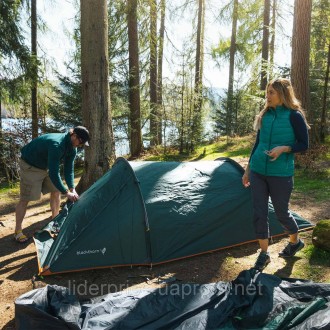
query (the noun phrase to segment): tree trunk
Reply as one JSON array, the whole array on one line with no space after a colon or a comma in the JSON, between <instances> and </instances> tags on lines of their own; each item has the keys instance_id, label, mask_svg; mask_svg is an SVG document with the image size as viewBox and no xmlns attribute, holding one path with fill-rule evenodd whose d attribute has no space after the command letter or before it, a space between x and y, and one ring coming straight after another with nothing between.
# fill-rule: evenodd
<instances>
[{"instance_id":1,"label":"tree trunk","mask_svg":"<svg viewBox=\"0 0 330 330\"><path fill-rule=\"evenodd\" d=\"M31 0L31 52L33 64L32 73L31 101L32 123L32 138L38 137L38 116L37 93L38 75L37 52L37 0Z\"/></svg>"},{"instance_id":2,"label":"tree trunk","mask_svg":"<svg viewBox=\"0 0 330 330\"><path fill-rule=\"evenodd\" d=\"M158 60L157 83L158 91L157 95L158 123L158 143L162 145L162 129L163 113L162 109L163 105L163 89L162 80L163 58L164 44L165 22L165 16L166 4L165 0L161 0L160 6L161 14L159 34Z\"/></svg>"},{"instance_id":3,"label":"tree trunk","mask_svg":"<svg viewBox=\"0 0 330 330\"><path fill-rule=\"evenodd\" d=\"M127 0L127 18L128 32L129 54L129 96L130 118L130 145L131 157L138 157L142 151L142 140L141 125L140 102L139 68L139 50L138 41L137 18L137 0Z\"/></svg>"},{"instance_id":4,"label":"tree trunk","mask_svg":"<svg viewBox=\"0 0 330 330\"><path fill-rule=\"evenodd\" d=\"M269 42L269 36L270 14L270 0L264 0L264 7L263 26L263 30L262 49L261 70L260 90L264 91L265 90L267 85L268 67Z\"/></svg>"},{"instance_id":5,"label":"tree trunk","mask_svg":"<svg viewBox=\"0 0 330 330\"><path fill-rule=\"evenodd\" d=\"M81 66L82 88L82 102L83 124L89 129L91 138L90 147L85 147L85 157L84 172L79 183L79 192L85 191L107 171L113 163L115 159L115 150L112 126L108 70L109 72L108 49L108 33L107 0L81 0L80 4L81 8Z\"/></svg>"},{"instance_id":6,"label":"tree trunk","mask_svg":"<svg viewBox=\"0 0 330 330\"><path fill-rule=\"evenodd\" d=\"M270 72L271 76L273 74L274 66L274 62L275 44L275 40L276 16L276 0L273 0L272 5L272 11L271 30L271 38L269 51L269 55L270 59L269 60Z\"/></svg>"},{"instance_id":7,"label":"tree trunk","mask_svg":"<svg viewBox=\"0 0 330 330\"><path fill-rule=\"evenodd\" d=\"M4 156L3 149L3 133L2 112L2 92L1 79L0 81L0 153L1 151L0 160L0 171L1 169L1 168L5 168L5 165L3 161Z\"/></svg>"},{"instance_id":8,"label":"tree trunk","mask_svg":"<svg viewBox=\"0 0 330 330\"><path fill-rule=\"evenodd\" d=\"M183 154L184 148L184 135L185 129L184 131L185 125L184 106L184 100L185 80L185 56L183 53L182 60L182 77L181 96L181 115L180 128L180 132L179 136L180 144L179 153L182 154Z\"/></svg>"},{"instance_id":9,"label":"tree trunk","mask_svg":"<svg viewBox=\"0 0 330 330\"><path fill-rule=\"evenodd\" d=\"M158 145L158 119L159 121L157 110L158 107L157 102L157 5L156 0L150 0L150 62L150 146Z\"/></svg>"},{"instance_id":10,"label":"tree trunk","mask_svg":"<svg viewBox=\"0 0 330 330\"><path fill-rule=\"evenodd\" d=\"M238 10L238 0L234 0L233 15L232 25L231 38L230 49L229 72L228 91L227 100L226 123L226 127L227 143L232 131L232 115L234 111L233 106L234 77L235 60L236 48L236 36L237 32Z\"/></svg>"},{"instance_id":11,"label":"tree trunk","mask_svg":"<svg viewBox=\"0 0 330 330\"><path fill-rule=\"evenodd\" d=\"M3 127L2 122L2 91L1 80L0 82L0 144L2 141L2 125Z\"/></svg>"},{"instance_id":12,"label":"tree trunk","mask_svg":"<svg viewBox=\"0 0 330 330\"><path fill-rule=\"evenodd\" d=\"M330 56L330 43L328 47L328 52L327 65L325 77L324 82L324 88L322 106L321 118L320 133L320 140L323 144L325 142L326 130L327 126L326 125L326 121L327 101L327 97L329 78Z\"/></svg>"},{"instance_id":13,"label":"tree trunk","mask_svg":"<svg viewBox=\"0 0 330 330\"><path fill-rule=\"evenodd\" d=\"M195 73L195 78L193 112L193 123L192 128L191 145L190 147L193 152L196 143L200 142L202 131L201 119L202 99L202 88L203 84L202 80L203 72L203 44L204 28L205 0L199 0L198 17L196 48Z\"/></svg>"},{"instance_id":14,"label":"tree trunk","mask_svg":"<svg viewBox=\"0 0 330 330\"><path fill-rule=\"evenodd\" d=\"M291 79L297 98L302 102L302 107L306 110L309 121L313 122L313 118L310 106L309 68L310 58L310 42L311 18L312 0L295 0L294 7L294 15L292 39L291 78Z\"/></svg>"}]
</instances>

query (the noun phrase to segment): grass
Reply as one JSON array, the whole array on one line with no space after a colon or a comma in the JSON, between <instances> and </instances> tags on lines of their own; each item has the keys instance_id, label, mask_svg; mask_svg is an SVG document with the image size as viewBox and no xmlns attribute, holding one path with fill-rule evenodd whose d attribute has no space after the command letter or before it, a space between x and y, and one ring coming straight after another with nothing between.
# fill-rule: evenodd
<instances>
[{"instance_id":1,"label":"grass","mask_svg":"<svg viewBox=\"0 0 330 330\"><path fill-rule=\"evenodd\" d=\"M160 149L155 149L152 154L146 154L143 158L143 160L150 161L185 161L208 160L214 160L220 157L228 157L232 158L241 157L249 157L253 144L254 138L251 134L251 136L241 137L237 137L233 138L229 141L224 137L219 138L216 142L212 143L204 144L200 146L192 153L185 153L181 154L175 149L167 149L164 155L164 150Z\"/></svg>"},{"instance_id":2,"label":"grass","mask_svg":"<svg viewBox=\"0 0 330 330\"><path fill-rule=\"evenodd\" d=\"M309 178L304 171L297 170L294 180L295 194L301 195L305 195L307 194L311 197L316 201L321 201L330 200L330 173L326 172L313 178Z\"/></svg>"},{"instance_id":3,"label":"grass","mask_svg":"<svg viewBox=\"0 0 330 330\"><path fill-rule=\"evenodd\" d=\"M296 264L294 269L293 276L299 278L307 278L312 281L317 282L330 282L330 252L322 250L316 247L312 244L308 244L304 249L298 252L297 256L302 256L303 258Z\"/></svg>"},{"instance_id":4,"label":"grass","mask_svg":"<svg viewBox=\"0 0 330 330\"><path fill-rule=\"evenodd\" d=\"M205 146L201 146L201 147L197 149L197 153L204 156L202 158L205 160L213 160L220 157L228 157L232 158L239 157L249 157L251 150L251 146L252 142L250 137L246 138L235 138L235 143L231 140L228 144L225 138L221 138L217 142Z\"/></svg>"},{"instance_id":5,"label":"grass","mask_svg":"<svg viewBox=\"0 0 330 330\"><path fill-rule=\"evenodd\" d=\"M6 203L7 202L12 201L13 198L19 195L19 183L17 182L8 184L2 184L0 187L0 200L2 204Z\"/></svg>"},{"instance_id":6,"label":"grass","mask_svg":"<svg viewBox=\"0 0 330 330\"><path fill-rule=\"evenodd\" d=\"M308 152L306 155L299 156L299 158L305 158L306 163L309 163L311 169L304 169L300 168L296 169L295 174L295 193L303 195L307 194L315 200L315 202L320 201L320 202L325 201L330 199L330 151L330 137L325 144L316 148L311 150L311 155L308 156ZM298 166L301 165L304 165L304 161L300 164L300 159L298 159ZM316 153L316 157L312 155Z\"/></svg>"},{"instance_id":7,"label":"grass","mask_svg":"<svg viewBox=\"0 0 330 330\"><path fill-rule=\"evenodd\" d=\"M318 265L330 266L330 252L323 250L318 248L313 245L308 245L302 252L304 253L305 257L307 257L310 261L311 264Z\"/></svg>"}]
</instances>

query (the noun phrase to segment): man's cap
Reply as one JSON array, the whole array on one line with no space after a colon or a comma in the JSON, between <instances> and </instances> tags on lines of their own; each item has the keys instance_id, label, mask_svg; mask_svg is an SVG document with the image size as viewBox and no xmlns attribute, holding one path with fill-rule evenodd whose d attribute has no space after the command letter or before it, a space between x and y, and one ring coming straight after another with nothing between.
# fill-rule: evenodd
<instances>
[{"instance_id":1,"label":"man's cap","mask_svg":"<svg viewBox=\"0 0 330 330\"><path fill-rule=\"evenodd\" d=\"M82 140L84 145L89 146L88 140L89 141L90 139L89 132L85 127L81 126L78 126L73 129L73 133L74 133Z\"/></svg>"}]
</instances>

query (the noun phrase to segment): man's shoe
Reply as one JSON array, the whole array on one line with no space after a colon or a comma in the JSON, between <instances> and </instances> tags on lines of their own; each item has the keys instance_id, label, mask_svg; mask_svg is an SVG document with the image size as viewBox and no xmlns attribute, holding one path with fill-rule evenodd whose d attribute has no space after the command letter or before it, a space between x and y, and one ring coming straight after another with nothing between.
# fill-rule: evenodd
<instances>
[{"instance_id":1,"label":"man's shoe","mask_svg":"<svg viewBox=\"0 0 330 330\"><path fill-rule=\"evenodd\" d=\"M263 252L262 250L259 255L253 268L259 271L260 272L262 272L265 267L271 262L270 257L268 252Z\"/></svg>"},{"instance_id":2,"label":"man's shoe","mask_svg":"<svg viewBox=\"0 0 330 330\"><path fill-rule=\"evenodd\" d=\"M305 246L304 242L300 239L299 240L296 244L288 243L288 244L279 254L280 257L285 257L283 258L292 257L300 250Z\"/></svg>"}]
</instances>

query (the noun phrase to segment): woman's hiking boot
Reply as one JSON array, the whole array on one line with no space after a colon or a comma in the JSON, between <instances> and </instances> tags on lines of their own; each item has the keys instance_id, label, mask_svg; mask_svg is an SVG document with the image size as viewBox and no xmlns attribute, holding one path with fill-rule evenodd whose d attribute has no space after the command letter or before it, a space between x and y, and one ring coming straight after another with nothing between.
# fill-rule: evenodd
<instances>
[{"instance_id":1,"label":"woman's hiking boot","mask_svg":"<svg viewBox=\"0 0 330 330\"><path fill-rule=\"evenodd\" d=\"M270 261L270 256L268 252L261 251L259 255L253 268L259 271L260 272L262 272L265 267L269 264L271 260Z\"/></svg>"},{"instance_id":2,"label":"woman's hiking boot","mask_svg":"<svg viewBox=\"0 0 330 330\"><path fill-rule=\"evenodd\" d=\"M306 245L304 243L300 238L299 241L296 243L295 244L289 243L288 244L279 254L280 257L285 257L283 258L292 257L300 250Z\"/></svg>"}]
</instances>

